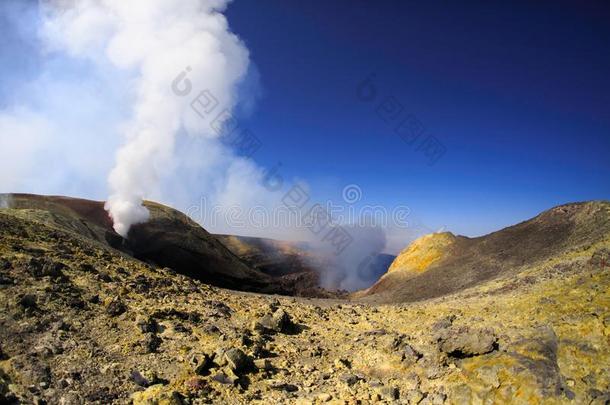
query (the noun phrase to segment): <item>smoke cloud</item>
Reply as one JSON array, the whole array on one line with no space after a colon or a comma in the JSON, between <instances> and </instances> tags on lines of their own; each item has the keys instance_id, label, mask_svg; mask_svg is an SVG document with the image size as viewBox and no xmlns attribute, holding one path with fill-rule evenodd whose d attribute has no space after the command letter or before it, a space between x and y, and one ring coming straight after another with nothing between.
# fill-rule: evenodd
<instances>
[{"instance_id":1,"label":"smoke cloud","mask_svg":"<svg viewBox=\"0 0 610 405\"><path fill-rule=\"evenodd\" d=\"M6 209L11 207L12 200L12 196L9 194L0 194L0 209Z\"/></svg>"},{"instance_id":2,"label":"smoke cloud","mask_svg":"<svg viewBox=\"0 0 610 405\"><path fill-rule=\"evenodd\" d=\"M246 73L248 65L248 52L239 39L229 31L227 22L222 13L228 1L214 0L134 0L127 2L120 0L80 0L71 5L51 4L46 8L44 31L51 47L64 51L73 57L86 58L101 68L108 65L130 72L132 106L131 117L122 130L125 142L116 155L116 163L109 176L110 196L105 206L113 219L115 230L126 237L131 224L147 221L148 212L142 205L142 199L158 190L162 179L173 162L177 135L184 129L189 135L213 137L217 135L209 125L196 116L187 99L175 96L170 85L178 74L185 69L189 74L190 87L209 90L218 99L221 109L230 111L236 103L236 86Z\"/></svg>"},{"instance_id":3,"label":"smoke cloud","mask_svg":"<svg viewBox=\"0 0 610 405\"><path fill-rule=\"evenodd\" d=\"M49 0L40 2L32 0L5 0L0 3L0 75L7 80L0 81L0 159L4 166L0 174L0 192L19 192L61 195L106 200L118 231L125 236L129 226L146 218L148 214L141 206L142 198L158 201L188 213L212 233L231 233L294 240L306 238L309 233L291 228L251 227L246 217L241 228L227 223L208 223L205 209L222 210L220 217L229 217L237 205L243 213L263 206L268 212L281 208L282 191L272 192L264 185L265 169L223 142L218 132L191 108L192 99L205 89L217 99L216 111L251 114L259 92L258 74L243 43L231 32L223 14L228 1L188 0L134 0L127 2L115 0ZM179 89L190 88L188 97L176 93L173 85L177 78Z\"/></svg>"},{"instance_id":4,"label":"smoke cloud","mask_svg":"<svg viewBox=\"0 0 610 405\"><path fill-rule=\"evenodd\" d=\"M382 228L373 224L345 224L341 227L350 235L351 241L339 254L333 245L319 239L309 242L313 254L309 264L318 270L322 287L332 290L341 290L354 291L370 287L387 269L379 256L386 247L386 234Z\"/></svg>"},{"instance_id":5,"label":"smoke cloud","mask_svg":"<svg viewBox=\"0 0 610 405\"><path fill-rule=\"evenodd\" d=\"M292 183L303 179L290 179L282 173L283 187L268 187L266 170L222 141L218 132L191 108L192 99L204 89L213 95L218 103L215 111L251 112L256 93L258 74L242 41L232 33L223 13L229 2L225 0L2 0L0 4L0 110L0 192L20 192L67 195L104 200L118 233L126 237L131 225L147 220L149 214L141 205L143 198L164 203L189 214L211 232L265 237L283 240L312 242L327 265L319 266L326 287L356 289L368 286L376 277L366 268L367 258L374 252L382 252L386 244L401 249L406 241L398 234L388 234L387 244L383 231L375 227L350 230L354 238L353 244L339 256L334 255L326 242L322 242L307 229L296 226L252 226L252 220L244 216L242 226L220 222L212 224L206 220L219 208L221 218L233 217L235 206L243 212L255 212L262 207L268 212L285 210L281 198Z\"/></svg>"}]
</instances>

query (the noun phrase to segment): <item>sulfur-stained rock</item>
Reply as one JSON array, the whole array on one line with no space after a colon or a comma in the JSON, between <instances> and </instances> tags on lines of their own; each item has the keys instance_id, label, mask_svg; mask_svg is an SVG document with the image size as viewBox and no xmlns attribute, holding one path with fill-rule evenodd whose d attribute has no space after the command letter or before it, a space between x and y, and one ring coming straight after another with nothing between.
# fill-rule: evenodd
<instances>
[{"instance_id":1,"label":"sulfur-stained rock","mask_svg":"<svg viewBox=\"0 0 610 405\"><path fill-rule=\"evenodd\" d=\"M424 394L418 389L411 389L413 390L408 390L405 394L405 398L408 402L410 404L419 404L422 400L424 398Z\"/></svg>"},{"instance_id":2,"label":"sulfur-stained rock","mask_svg":"<svg viewBox=\"0 0 610 405\"><path fill-rule=\"evenodd\" d=\"M497 388L500 386L500 381L498 375L499 366L485 366L477 369L477 376L483 381L485 385L490 387Z\"/></svg>"},{"instance_id":3,"label":"sulfur-stained rock","mask_svg":"<svg viewBox=\"0 0 610 405\"><path fill-rule=\"evenodd\" d=\"M557 361L559 344L557 336L553 328L548 325L535 328L533 336L516 342L512 348L514 352L509 352L509 354L518 361L520 365L526 369L534 379L537 389L537 394L542 397L555 397L560 395L564 392L571 392L564 384L562 375Z\"/></svg>"},{"instance_id":4,"label":"sulfur-stained rock","mask_svg":"<svg viewBox=\"0 0 610 405\"><path fill-rule=\"evenodd\" d=\"M184 403L181 396L177 391L169 390L164 386L158 383L146 389L145 391L137 392L132 395L133 405L181 405Z\"/></svg>"},{"instance_id":5,"label":"sulfur-stained rock","mask_svg":"<svg viewBox=\"0 0 610 405\"><path fill-rule=\"evenodd\" d=\"M395 400L399 398L399 389L396 387L381 386L376 389L376 390L381 396L383 398L387 400Z\"/></svg>"},{"instance_id":6,"label":"sulfur-stained rock","mask_svg":"<svg viewBox=\"0 0 610 405\"><path fill-rule=\"evenodd\" d=\"M445 353L451 357L462 358L485 354L495 350L496 346L497 338L494 332L489 330L476 330L466 327L459 327L461 328L444 330L439 338L439 347L440 351Z\"/></svg>"},{"instance_id":7,"label":"sulfur-stained rock","mask_svg":"<svg viewBox=\"0 0 610 405\"><path fill-rule=\"evenodd\" d=\"M268 359L256 359L255 361L254 359L254 364L257 369L267 371L272 370L272 364L270 360Z\"/></svg>"},{"instance_id":8,"label":"sulfur-stained rock","mask_svg":"<svg viewBox=\"0 0 610 405\"><path fill-rule=\"evenodd\" d=\"M435 392L433 393L429 393L426 398L432 405L440 405L444 404L447 397L444 393L439 392Z\"/></svg>"}]
</instances>

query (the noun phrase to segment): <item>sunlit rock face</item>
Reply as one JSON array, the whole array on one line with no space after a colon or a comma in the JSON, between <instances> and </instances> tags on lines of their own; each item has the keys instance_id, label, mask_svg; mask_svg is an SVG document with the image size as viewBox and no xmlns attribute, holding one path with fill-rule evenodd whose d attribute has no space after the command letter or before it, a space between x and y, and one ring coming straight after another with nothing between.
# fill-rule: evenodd
<instances>
[{"instance_id":1,"label":"sunlit rock face","mask_svg":"<svg viewBox=\"0 0 610 405\"><path fill-rule=\"evenodd\" d=\"M473 238L457 236L447 232L427 235L415 241L399 254L386 274L372 287L358 294L376 302L406 302L438 297L463 290L498 278L515 277L529 269L581 249L586 249L593 243L605 241L610 230L609 202L593 201L559 206L544 212L534 218L484 236Z\"/></svg>"}]
</instances>

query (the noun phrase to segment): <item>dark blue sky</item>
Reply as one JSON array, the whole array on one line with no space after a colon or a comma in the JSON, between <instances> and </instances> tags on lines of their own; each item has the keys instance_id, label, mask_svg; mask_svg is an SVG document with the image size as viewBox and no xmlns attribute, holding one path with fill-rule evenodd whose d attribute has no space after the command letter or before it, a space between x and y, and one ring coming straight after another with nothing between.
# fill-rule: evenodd
<instances>
[{"instance_id":1,"label":"dark blue sky","mask_svg":"<svg viewBox=\"0 0 610 405\"><path fill-rule=\"evenodd\" d=\"M409 205L413 214L433 230L444 226L457 233L476 236L528 218L552 206L577 200L610 199L610 2L573 1L507 2L471 1L467 2L343 1L237 0L230 5L227 15L232 29L245 41L260 75L261 97L246 123L265 144L254 158L267 168L280 162L287 177L295 176L309 181L314 192L325 198L339 199L344 185L353 183L362 187L364 204ZM432 135L446 148L446 153L432 166L424 152L404 142L394 131L396 119L383 120L375 108L390 96L401 105L404 113L413 115L426 129L419 139ZM377 98L368 104L357 98L358 84L374 72Z\"/></svg>"}]
</instances>

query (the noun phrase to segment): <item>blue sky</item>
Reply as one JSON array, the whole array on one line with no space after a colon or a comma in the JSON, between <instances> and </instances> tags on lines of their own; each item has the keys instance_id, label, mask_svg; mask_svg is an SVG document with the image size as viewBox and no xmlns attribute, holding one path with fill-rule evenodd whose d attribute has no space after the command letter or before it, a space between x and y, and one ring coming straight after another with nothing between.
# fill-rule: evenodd
<instances>
[{"instance_id":1,"label":"blue sky","mask_svg":"<svg viewBox=\"0 0 610 405\"><path fill-rule=\"evenodd\" d=\"M250 54L250 75L242 89L240 121L261 139L263 146L253 157L255 164L240 162L213 144L184 144L173 162L194 173L176 172L168 184L183 183L184 197L175 192L147 196L184 210L209 195L213 185L233 184L215 167L241 167L233 176L244 177L229 200L244 204L278 204L278 198L250 181L260 170L281 166L282 178L306 182L315 201L341 203L344 186L355 184L362 190L362 198L353 208L380 204L389 210L408 205L415 234L443 229L469 236L481 235L521 221L551 207L568 202L610 198L610 14L610 3L552 1L506 3L477 1L460 2L350 1L234 0L225 12L231 29L243 40ZM38 36L40 21L35 1L7 0L0 2L0 129L0 156L6 169L0 173L0 192L30 192L107 199L107 175L113 167L116 150L124 142L120 128L133 112L132 73L57 52L48 52ZM414 144L409 146L396 132L396 126L407 116L424 130ZM418 146L431 136L447 151L434 165ZM362 82L372 77L375 95L372 101L362 100ZM412 235L393 235L392 252L405 246ZM391 99L396 115L379 112L388 108ZM171 76L180 72L185 65L171 66ZM237 229L219 230L202 223L212 231L240 233Z\"/></svg>"},{"instance_id":2,"label":"blue sky","mask_svg":"<svg viewBox=\"0 0 610 405\"><path fill-rule=\"evenodd\" d=\"M260 76L260 98L245 122L265 144L254 158L266 168L281 162L285 174L306 179L316 193L324 198L338 199L345 184L357 184L363 190L362 204L408 205L415 217L434 230L444 226L454 232L471 236L483 234L520 221L558 204L576 201L610 198L610 28L610 6L601 2L512 2L508 3L473 1L457 4L444 2L356 1L324 1L306 2L281 0L237 1L230 5L227 14L231 27L245 42ZM413 115L447 150L434 165L430 165L425 154L406 144L376 112L377 105L392 96L406 112ZM373 72L379 97L372 103L363 103L357 96L358 85Z\"/></svg>"}]
</instances>

